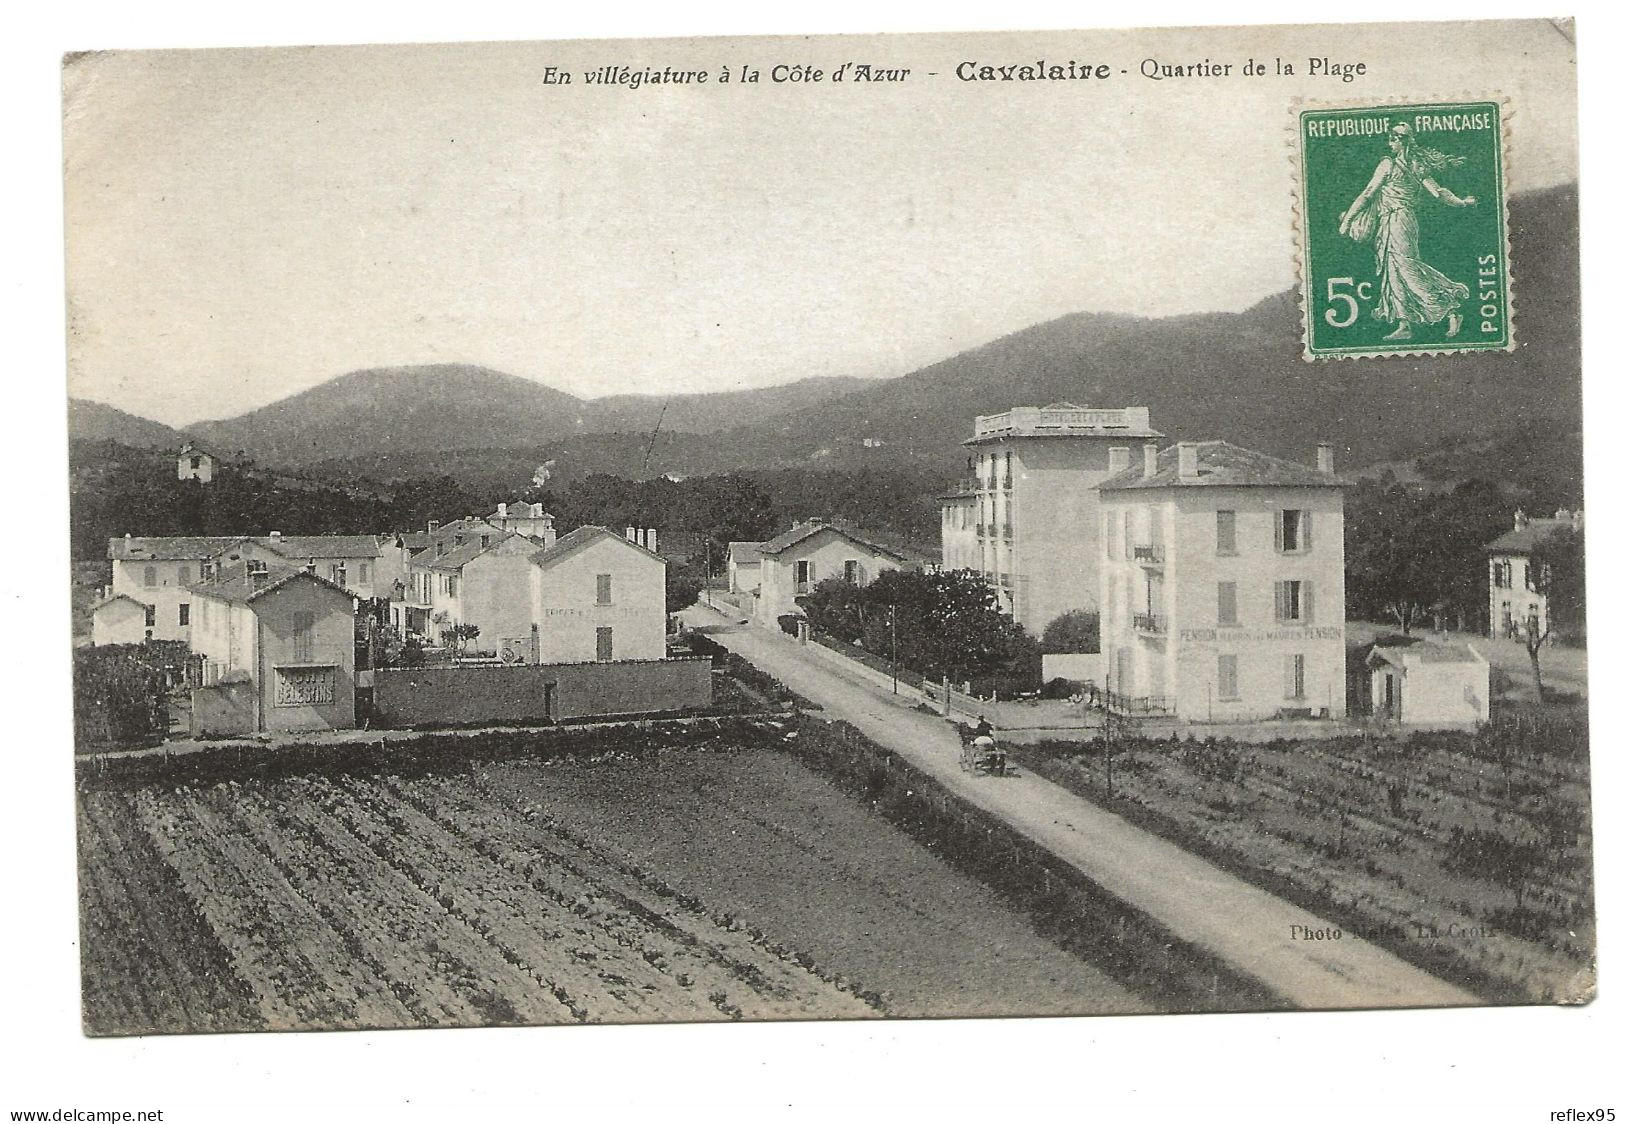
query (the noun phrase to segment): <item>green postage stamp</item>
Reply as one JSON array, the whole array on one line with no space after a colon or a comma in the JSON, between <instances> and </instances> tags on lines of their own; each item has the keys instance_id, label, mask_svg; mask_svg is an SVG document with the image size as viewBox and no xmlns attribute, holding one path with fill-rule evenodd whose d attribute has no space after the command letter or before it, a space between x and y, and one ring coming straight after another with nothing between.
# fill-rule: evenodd
<instances>
[{"instance_id":1,"label":"green postage stamp","mask_svg":"<svg viewBox=\"0 0 1625 1124\"><path fill-rule=\"evenodd\" d=\"M1503 102L1487 101L1297 109L1299 267L1304 314L1304 358L1433 354L1481 350L1511 350L1514 345L1505 197Z\"/></svg>"}]
</instances>

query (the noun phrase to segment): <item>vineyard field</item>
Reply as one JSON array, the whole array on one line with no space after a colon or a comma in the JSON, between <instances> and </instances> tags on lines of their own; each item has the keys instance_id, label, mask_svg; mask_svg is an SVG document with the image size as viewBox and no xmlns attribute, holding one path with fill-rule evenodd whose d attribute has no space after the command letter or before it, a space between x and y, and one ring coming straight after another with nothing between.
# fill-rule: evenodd
<instances>
[{"instance_id":1,"label":"vineyard field","mask_svg":"<svg viewBox=\"0 0 1625 1124\"><path fill-rule=\"evenodd\" d=\"M779 1019L1132 1012L1147 1006L1090 964L1048 942L984 886L959 873L773 746L772 730L698 747L547 761L525 758L398 774L382 769L251 776L186 783L86 784L79 795L84 1024L90 1034Z\"/></svg>"},{"instance_id":2,"label":"vineyard field","mask_svg":"<svg viewBox=\"0 0 1625 1124\"><path fill-rule=\"evenodd\" d=\"M1578 1002L1588 997L1596 982L1587 732L1582 717L1539 722L1506 721L1472 733L1448 731L1248 744L1219 739L1119 738L1109 774L1103 744L1051 742L1023 749L1022 764L1307 907L1496 1002Z\"/></svg>"}]
</instances>

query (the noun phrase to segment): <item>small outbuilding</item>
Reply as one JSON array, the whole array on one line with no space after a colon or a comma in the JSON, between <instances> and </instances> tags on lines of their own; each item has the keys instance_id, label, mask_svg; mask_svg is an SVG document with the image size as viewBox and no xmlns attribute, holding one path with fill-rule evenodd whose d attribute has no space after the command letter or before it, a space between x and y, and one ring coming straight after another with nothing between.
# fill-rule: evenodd
<instances>
[{"instance_id":1,"label":"small outbuilding","mask_svg":"<svg viewBox=\"0 0 1625 1124\"><path fill-rule=\"evenodd\" d=\"M92 608L92 644L97 646L138 643L149 638L148 631L154 624L155 607L139 601L130 595L119 593L106 598Z\"/></svg>"},{"instance_id":2,"label":"small outbuilding","mask_svg":"<svg viewBox=\"0 0 1625 1124\"><path fill-rule=\"evenodd\" d=\"M1445 644L1422 642L1405 645L1373 644L1363 663L1369 675L1369 713L1379 720L1408 725L1485 723L1490 717L1490 664L1471 644Z\"/></svg>"}]
</instances>

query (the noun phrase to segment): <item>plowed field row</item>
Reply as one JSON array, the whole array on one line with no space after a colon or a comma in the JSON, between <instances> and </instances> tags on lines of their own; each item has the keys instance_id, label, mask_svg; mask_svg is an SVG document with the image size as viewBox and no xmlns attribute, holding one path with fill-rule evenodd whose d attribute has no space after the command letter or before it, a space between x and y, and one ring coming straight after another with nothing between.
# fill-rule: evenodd
<instances>
[{"instance_id":1,"label":"plowed field row","mask_svg":"<svg viewBox=\"0 0 1625 1124\"><path fill-rule=\"evenodd\" d=\"M886 1013L1008 1013L1009 1009L1138 1010L1143 1006L1088 965L1046 943L986 893L778 752L673 752L640 761L574 761L541 769L519 765L415 776L317 775L85 791L81 795L81 865L86 1025L92 1033L874 1017ZM648 823L661 820L702 826L692 849L647 851ZM967 993L963 980L973 963L985 978L986 994ZM775 887L782 901L756 896L740 901L739 886ZM541 800L549 787L569 792L563 804ZM940 998L914 994L934 981L945 986ZM975 949L1009 950L1009 958L966 955ZM915 964L891 967L902 949Z\"/></svg>"}]
</instances>

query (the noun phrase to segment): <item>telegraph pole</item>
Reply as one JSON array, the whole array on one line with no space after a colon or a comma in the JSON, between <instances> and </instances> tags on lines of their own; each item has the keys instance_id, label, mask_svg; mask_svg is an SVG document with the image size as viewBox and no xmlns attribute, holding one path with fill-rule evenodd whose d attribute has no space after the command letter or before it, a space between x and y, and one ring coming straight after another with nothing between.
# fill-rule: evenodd
<instances>
[{"instance_id":1,"label":"telegraph pole","mask_svg":"<svg viewBox=\"0 0 1625 1124\"><path fill-rule=\"evenodd\" d=\"M898 693L897 650L896 606L894 602L889 606L890 612L891 658L892 686L894 696Z\"/></svg>"}]
</instances>

